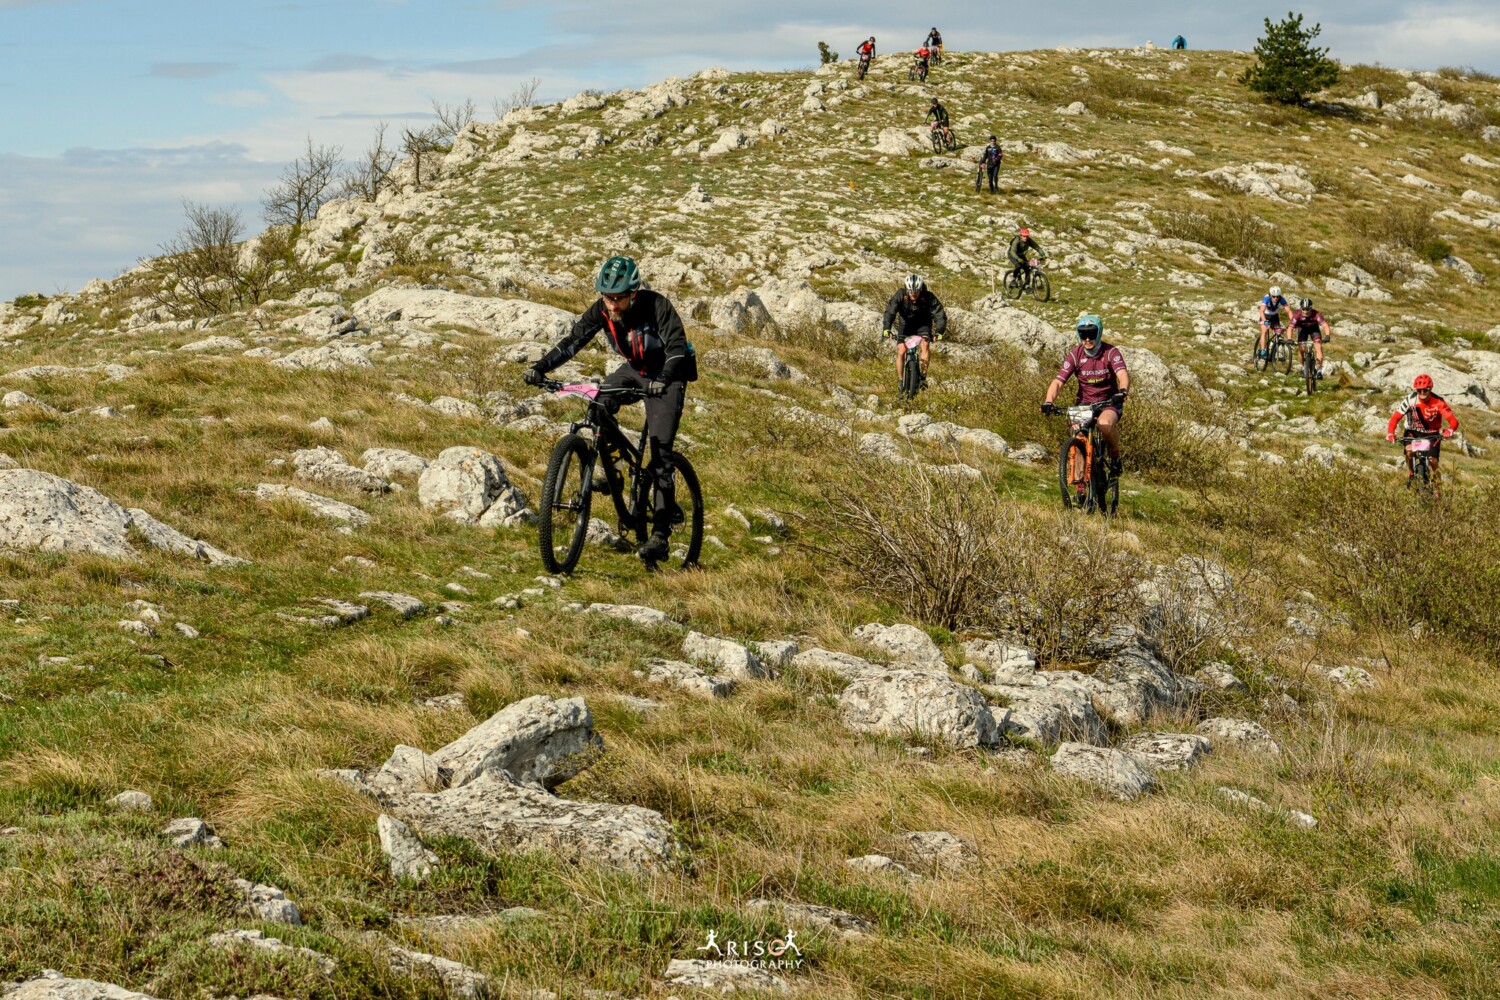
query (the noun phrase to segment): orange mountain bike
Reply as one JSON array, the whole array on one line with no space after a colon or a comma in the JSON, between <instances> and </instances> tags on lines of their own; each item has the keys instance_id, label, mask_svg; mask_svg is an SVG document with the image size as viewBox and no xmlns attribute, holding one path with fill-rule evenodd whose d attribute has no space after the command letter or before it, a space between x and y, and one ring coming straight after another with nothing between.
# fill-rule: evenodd
<instances>
[{"instance_id":1,"label":"orange mountain bike","mask_svg":"<svg viewBox=\"0 0 1500 1000\"><path fill-rule=\"evenodd\" d=\"M1112 517L1118 508L1119 479L1108 474L1106 462L1106 450L1098 424L1098 416L1111 402L1104 401L1096 404L1055 408L1052 413L1066 417L1070 435L1062 443L1059 459L1059 485L1065 509L1080 509L1087 513L1097 512Z\"/></svg>"}]
</instances>

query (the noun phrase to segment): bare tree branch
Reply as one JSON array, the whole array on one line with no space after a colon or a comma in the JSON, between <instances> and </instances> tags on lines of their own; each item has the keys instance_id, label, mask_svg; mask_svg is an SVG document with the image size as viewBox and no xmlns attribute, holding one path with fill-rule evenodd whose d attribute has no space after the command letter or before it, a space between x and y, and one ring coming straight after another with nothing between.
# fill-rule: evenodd
<instances>
[{"instance_id":1,"label":"bare tree branch","mask_svg":"<svg viewBox=\"0 0 1500 1000\"><path fill-rule=\"evenodd\" d=\"M265 220L272 225L289 225L297 230L316 215L318 209L327 198L336 176L342 150L336 146L316 146L308 135L306 156L295 159L284 171L279 182L267 192L263 203Z\"/></svg>"},{"instance_id":2,"label":"bare tree branch","mask_svg":"<svg viewBox=\"0 0 1500 1000\"><path fill-rule=\"evenodd\" d=\"M387 184L387 179L396 162L397 152L386 147L385 138L387 123L383 121L376 127L374 139L361 158L341 178L340 196L347 198L358 198L373 203Z\"/></svg>"}]
</instances>

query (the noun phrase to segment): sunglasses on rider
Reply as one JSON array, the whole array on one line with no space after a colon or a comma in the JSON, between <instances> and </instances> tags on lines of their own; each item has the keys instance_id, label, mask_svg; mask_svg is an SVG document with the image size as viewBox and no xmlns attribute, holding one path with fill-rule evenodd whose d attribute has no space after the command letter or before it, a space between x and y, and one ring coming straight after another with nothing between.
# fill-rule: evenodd
<instances>
[{"instance_id":1,"label":"sunglasses on rider","mask_svg":"<svg viewBox=\"0 0 1500 1000\"><path fill-rule=\"evenodd\" d=\"M1096 340L1099 335L1099 330L1095 327L1086 327L1077 329L1077 334L1080 340Z\"/></svg>"},{"instance_id":2,"label":"sunglasses on rider","mask_svg":"<svg viewBox=\"0 0 1500 1000\"><path fill-rule=\"evenodd\" d=\"M618 294L604 293L602 296L605 301L612 303L617 303L625 301L633 297L634 292L627 292Z\"/></svg>"}]
</instances>

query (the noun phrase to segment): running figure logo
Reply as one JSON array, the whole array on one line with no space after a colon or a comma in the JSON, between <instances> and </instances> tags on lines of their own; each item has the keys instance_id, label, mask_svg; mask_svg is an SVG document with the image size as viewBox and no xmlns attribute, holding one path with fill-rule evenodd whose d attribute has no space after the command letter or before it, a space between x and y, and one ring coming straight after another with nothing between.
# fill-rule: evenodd
<instances>
[{"instance_id":1,"label":"running figure logo","mask_svg":"<svg viewBox=\"0 0 1500 1000\"><path fill-rule=\"evenodd\" d=\"M722 951L716 939L717 931L713 929L707 930L707 937L706 944L695 949L700 952L712 949L718 956L722 957Z\"/></svg>"}]
</instances>

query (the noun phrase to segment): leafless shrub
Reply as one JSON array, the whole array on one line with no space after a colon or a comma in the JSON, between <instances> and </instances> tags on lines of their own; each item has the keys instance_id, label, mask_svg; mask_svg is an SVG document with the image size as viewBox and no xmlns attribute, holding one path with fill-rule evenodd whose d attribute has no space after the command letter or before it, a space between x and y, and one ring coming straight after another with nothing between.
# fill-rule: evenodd
<instances>
[{"instance_id":1,"label":"leafless shrub","mask_svg":"<svg viewBox=\"0 0 1500 1000\"><path fill-rule=\"evenodd\" d=\"M441 126L434 125L423 129L413 129L409 127L403 130L403 152L413 160L415 186L420 189L422 185L422 161L431 154L445 150Z\"/></svg>"},{"instance_id":2,"label":"leafless shrub","mask_svg":"<svg viewBox=\"0 0 1500 1000\"><path fill-rule=\"evenodd\" d=\"M1032 505L996 497L992 483L940 475L918 463L865 462L821 487L818 509L837 534L825 551L862 578L862 586L879 597L896 602L917 620L954 629L975 629L1014 636L1036 647L1047 660L1075 655L1100 625L1135 615L1142 564L1138 558L1121 548L1105 524L1038 511Z\"/></svg>"},{"instance_id":3,"label":"leafless shrub","mask_svg":"<svg viewBox=\"0 0 1500 1000\"><path fill-rule=\"evenodd\" d=\"M530 107L535 104L537 92L540 86L541 79L534 77L519 85L507 99L495 99L493 109L497 121L514 109Z\"/></svg>"},{"instance_id":4,"label":"leafless shrub","mask_svg":"<svg viewBox=\"0 0 1500 1000\"><path fill-rule=\"evenodd\" d=\"M308 135L305 156L296 158L282 173L280 181L267 191L263 203L265 221L271 225L288 225L297 229L314 217L334 186L342 152L341 147L316 145Z\"/></svg>"},{"instance_id":5,"label":"leafless shrub","mask_svg":"<svg viewBox=\"0 0 1500 1000\"><path fill-rule=\"evenodd\" d=\"M476 117L476 108L472 99L468 99L462 104L444 105L434 99L431 103L437 122L436 126L443 142L451 143Z\"/></svg>"},{"instance_id":6,"label":"leafless shrub","mask_svg":"<svg viewBox=\"0 0 1500 1000\"><path fill-rule=\"evenodd\" d=\"M382 121L377 125L374 138L360 159L342 176L340 194L344 198L357 198L373 203L386 185L388 176L396 162L396 151L386 148L385 141L387 123Z\"/></svg>"},{"instance_id":7,"label":"leafless shrub","mask_svg":"<svg viewBox=\"0 0 1500 1000\"><path fill-rule=\"evenodd\" d=\"M1244 640L1255 631L1256 595L1263 592L1269 583L1253 570L1231 570L1224 563L1201 555L1188 555L1160 571L1142 587L1145 606L1142 619L1148 633L1159 648L1164 661L1182 673L1228 644Z\"/></svg>"},{"instance_id":8,"label":"leafless shrub","mask_svg":"<svg viewBox=\"0 0 1500 1000\"><path fill-rule=\"evenodd\" d=\"M239 269L239 249L237 244L243 233L243 224L240 214L232 208L211 206L183 200L186 223L174 238L160 245L161 256L144 262L156 280L153 296L157 304L175 316L214 315L224 311L235 301L235 287Z\"/></svg>"}]
</instances>

